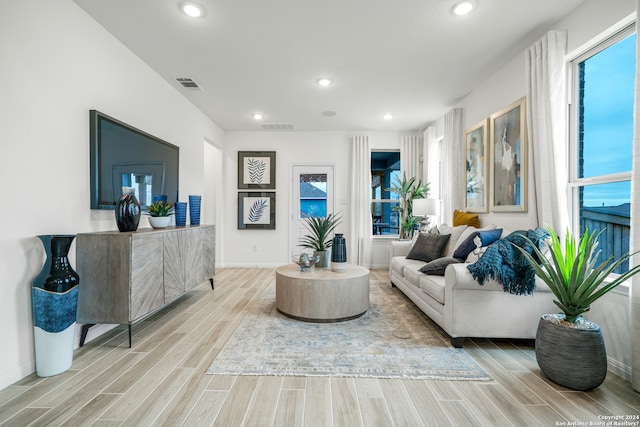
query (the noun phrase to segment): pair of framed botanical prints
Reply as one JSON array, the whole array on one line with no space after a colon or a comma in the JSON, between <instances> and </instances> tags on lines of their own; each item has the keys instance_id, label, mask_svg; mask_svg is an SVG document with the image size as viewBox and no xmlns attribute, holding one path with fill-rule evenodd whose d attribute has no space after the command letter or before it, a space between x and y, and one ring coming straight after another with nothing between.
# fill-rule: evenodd
<instances>
[{"instance_id":1,"label":"pair of framed botanical prints","mask_svg":"<svg viewBox=\"0 0 640 427\"><path fill-rule=\"evenodd\" d=\"M275 210L276 206L275 191L260 191L264 190L275 190L276 156L276 151L238 151L238 189L243 191L238 191L238 229L275 229Z\"/></svg>"},{"instance_id":2,"label":"pair of framed botanical prints","mask_svg":"<svg viewBox=\"0 0 640 427\"><path fill-rule=\"evenodd\" d=\"M476 124L464 132L465 172L465 211L478 213L495 212L527 212L527 159L528 151L525 106L525 96L517 101Z\"/></svg>"}]
</instances>

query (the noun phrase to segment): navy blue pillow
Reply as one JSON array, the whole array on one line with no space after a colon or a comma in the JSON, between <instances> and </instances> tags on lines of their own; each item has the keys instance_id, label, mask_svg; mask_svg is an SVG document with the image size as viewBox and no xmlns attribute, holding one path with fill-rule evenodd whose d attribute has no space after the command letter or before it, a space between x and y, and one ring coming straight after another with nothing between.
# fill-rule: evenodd
<instances>
[{"instance_id":1,"label":"navy blue pillow","mask_svg":"<svg viewBox=\"0 0 640 427\"><path fill-rule=\"evenodd\" d=\"M469 254L478 247L474 241L476 237L480 238L481 243L480 247L485 247L496 241L500 238L503 231L502 229L495 229L491 230L484 230L473 232L466 238L464 242L460 244L453 254L454 257L465 261Z\"/></svg>"},{"instance_id":2,"label":"navy blue pillow","mask_svg":"<svg viewBox=\"0 0 640 427\"><path fill-rule=\"evenodd\" d=\"M462 260L466 260L467 256L474 250L475 250L477 246L473 239L479 235L479 231L475 231L468 236L456 249L453 254L453 257Z\"/></svg>"}]
</instances>

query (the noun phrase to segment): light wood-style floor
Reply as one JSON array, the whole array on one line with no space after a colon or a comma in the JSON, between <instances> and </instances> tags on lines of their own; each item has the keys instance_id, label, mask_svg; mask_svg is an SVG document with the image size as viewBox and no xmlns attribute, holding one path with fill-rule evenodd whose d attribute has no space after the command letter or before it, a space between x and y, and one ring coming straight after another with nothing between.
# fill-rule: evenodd
<instances>
[{"instance_id":1,"label":"light wood-style floor","mask_svg":"<svg viewBox=\"0 0 640 427\"><path fill-rule=\"evenodd\" d=\"M180 426L423 426L545 426L598 424L604 416L637 416L640 412L640 394L634 392L628 382L610 373L602 386L590 392L571 391L551 383L542 376L536 363L531 342L485 340L466 341L465 350L496 380L492 382L443 381L302 377L209 376L205 374L214 357L244 317L245 309L274 279L274 269L221 269L216 272L215 292L205 283L174 304L134 327L133 348L129 349L126 328L120 328L105 334L76 351L72 369L55 377L39 378L34 374L0 392L0 424L14 426ZM372 279L389 281L386 271L372 271Z\"/></svg>"}]
</instances>

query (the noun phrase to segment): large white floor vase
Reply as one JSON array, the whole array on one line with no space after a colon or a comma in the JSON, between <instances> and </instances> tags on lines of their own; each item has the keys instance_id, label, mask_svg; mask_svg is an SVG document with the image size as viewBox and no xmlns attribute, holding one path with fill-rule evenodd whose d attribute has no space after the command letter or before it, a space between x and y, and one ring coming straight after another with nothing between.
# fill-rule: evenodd
<instances>
[{"instance_id":1,"label":"large white floor vase","mask_svg":"<svg viewBox=\"0 0 640 427\"><path fill-rule=\"evenodd\" d=\"M36 374L41 377L47 377L59 374L69 369L72 366L79 284L79 276L70 266L68 258L68 252L75 235L43 235L39 237L43 245L47 256L41 271L32 282L32 297L36 362Z\"/></svg>"},{"instance_id":2,"label":"large white floor vase","mask_svg":"<svg viewBox=\"0 0 640 427\"><path fill-rule=\"evenodd\" d=\"M605 346L601 329L596 323L580 318L575 324L564 321L564 314L547 314L542 316L539 322L536 338L535 349L537 361L543 373L555 383L574 390L585 391L598 387L604 381L607 371L607 362Z\"/></svg>"}]
</instances>

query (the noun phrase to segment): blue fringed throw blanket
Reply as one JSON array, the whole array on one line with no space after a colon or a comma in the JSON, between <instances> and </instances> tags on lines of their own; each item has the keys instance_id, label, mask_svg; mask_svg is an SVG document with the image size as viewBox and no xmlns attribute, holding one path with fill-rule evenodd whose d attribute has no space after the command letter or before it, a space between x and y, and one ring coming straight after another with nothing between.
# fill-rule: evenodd
<instances>
[{"instance_id":1,"label":"blue fringed throw blanket","mask_svg":"<svg viewBox=\"0 0 640 427\"><path fill-rule=\"evenodd\" d=\"M522 230L513 232L504 238L489 245L480 259L467 267L474 278L482 285L487 278L492 278L503 285L505 292L518 295L531 295L535 289L535 271L524 256L513 245L519 246L535 257L533 249L523 236L525 236L541 249L545 239L549 236L548 232L540 227L533 230Z\"/></svg>"}]
</instances>

